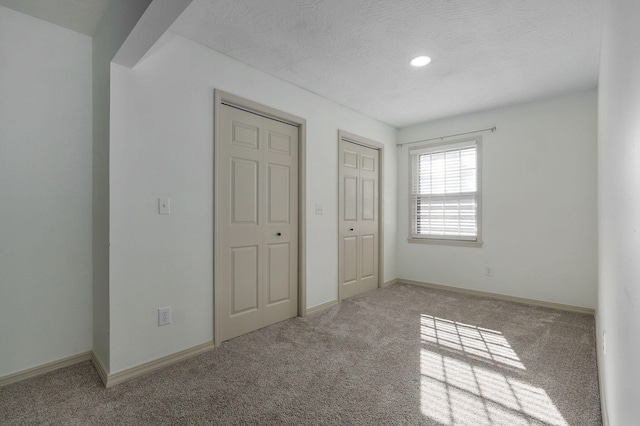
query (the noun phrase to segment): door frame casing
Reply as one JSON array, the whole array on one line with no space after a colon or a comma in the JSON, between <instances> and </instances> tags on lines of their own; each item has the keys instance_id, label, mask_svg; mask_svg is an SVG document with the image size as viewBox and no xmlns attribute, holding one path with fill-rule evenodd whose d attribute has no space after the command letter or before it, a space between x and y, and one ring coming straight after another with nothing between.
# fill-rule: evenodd
<instances>
[{"instance_id":1,"label":"door frame casing","mask_svg":"<svg viewBox=\"0 0 640 426\"><path fill-rule=\"evenodd\" d=\"M338 130L338 219L338 256L339 261L338 294L338 302L343 301L342 292L342 277L343 271L340 266L342 265L343 251L342 243L340 239L340 225L342 220L340 216L343 208L344 201L340 196L340 188L342 177L341 150L340 144L342 140L379 151L378 180L378 207L377 205L378 220L378 288L382 288L384 281L384 182L384 144L350 133L342 130Z\"/></svg>"},{"instance_id":2,"label":"door frame casing","mask_svg":"<svg viewBox=\"0 0 640 426\"><path fill-rule=\"evenodd\" d=\"M306 120L302 118L258 103L220 90L214 89L214 132L213 185L214 191L213 204L213 227L214 231L213 240L213 286L214 290L213 311L213 323L214 344L217 348L221 343L220 322L218 304L221 300L220 295L220 278L219 257L221 246L219 237L221 224L218 219L220 215L221 203L218 197L221 192L219 187L220 179L219 173L220 169L219 143L221 139L219 122L220 108L223 103L269 118L289 123L298 126L298 265L298 286L297 315L301 317L306 316L306 202Z\"/></svg>"}]
</instances>

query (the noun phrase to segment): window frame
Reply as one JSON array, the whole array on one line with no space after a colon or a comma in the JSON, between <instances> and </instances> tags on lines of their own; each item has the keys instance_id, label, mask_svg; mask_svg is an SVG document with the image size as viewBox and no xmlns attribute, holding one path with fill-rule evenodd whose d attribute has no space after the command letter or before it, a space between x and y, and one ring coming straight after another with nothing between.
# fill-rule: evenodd
<instances>
[{"instance_id":1,"label":"window frame","mask_svg":"<svg viewBox=\"0 0 640 426\"><path fill-rule=\"evenodd\" d=\"M411 243L474 247L482 247L483 243L482 234L482 136L479 135L471 137L443 142L441 141L434 143L419 145L408 149L408 195L408 242ZM469 239L458 239L454 237L429 236L417 237L413 235L414 223L414 218L413 213L415 201L413 191L414 174L413 161L413 157L420 154L411 154L411 151L415 151L423 149L430 149L442 147L445 152L447 146L460 145L467 143L471 144L475 141L476 151L476 235L475 240Z\"/></svg>"}]
</instances>

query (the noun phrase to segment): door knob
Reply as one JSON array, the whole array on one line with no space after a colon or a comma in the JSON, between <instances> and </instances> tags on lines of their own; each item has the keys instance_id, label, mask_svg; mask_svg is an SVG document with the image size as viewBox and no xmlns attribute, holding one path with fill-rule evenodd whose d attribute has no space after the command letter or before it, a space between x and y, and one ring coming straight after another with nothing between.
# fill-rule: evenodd
<instances>
[{"instance_id":1,"label":"door knob","mask_svg":"<svg viewBox=\"0 0 640 426\"><path fill-rule=\"evenodd\" d=\"M354 228L350 228L349 231L354 231Z\"/></svg>"},{"instance_id":2,"label":"door knob","mask_svg":"<svg viewBox=\"0 0 640 426\"><path fill-rule=\"evenodd\" d=\"M275 235L280 236L283 234L280 232L279 232Z\"/></svg>"}]
</instances>

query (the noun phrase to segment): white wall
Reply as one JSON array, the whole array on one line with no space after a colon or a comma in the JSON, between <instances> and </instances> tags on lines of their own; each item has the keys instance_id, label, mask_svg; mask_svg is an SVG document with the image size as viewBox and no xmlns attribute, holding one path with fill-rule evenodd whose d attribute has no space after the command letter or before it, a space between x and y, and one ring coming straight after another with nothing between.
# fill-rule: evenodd
<instances>
[{"instance_id":1,"label":"white wall","mask_svg":"<svg viewBox=\"0 0 640 426\"><path fill-rule=\"evenodd\" d=\"M0 373L0 377L62 358L92 350L91 276L91 125L91 38L0 6Z\"/></svg>"},{"instance_id":2,"label":"white wall","mask_svg":"<svg viewBox=\"0 0 640 426\"><path fill-rule=\"evenodd\" d=\"M338 128L386 144L385 191L385 280L395 279L395 190L396 186L395 129L349 110L235 61L181 37L166 33L150 55L132 70L112 64L110 181L111 191L110 269L111 319L111 373L211 340L213 336L213 167L213 99L214 87L307 119L307 306L312 307L337 298L337 164ZM173 308L173 325L157 327L157 307L166 305ZM171 197L171 216L157 215L157 197ZM325 216L314 215L314 203L325 204Z\"/></svg>"},{"instance_id":3,"label":"white wall","mask_svg":"<svg viewBox=\"0 0 640 426\"><path fill-rule=\"evenodd\" d=\"M606 339L600 341L599 353L609 425L626 425L637 424L640 417L640 367L638 363L640 359L640 130L640 48L638 41L638 29L640 25L640 3L636 0L607 0L607 5L601 63L599 98L598 186L599 194L599 265L598 330L606 333ZM606 344L606 355L602 350L602 343Z\"/></svg>"},{"instance_id":4,"label":"white wall","mask_svg":"<svg viewBox=\"0 0 640 426\"><path fill-rule=\"evenodd\" d=\"M548 100L427 123L399 130L399 142L406 142L496 126L498 131L483 133L482 189L483 193L483 248L456 247L408 243L408 154L406 145L398 154L399 189L398 212L398 259L397 268L400 278L584 307L594 308L596 303L597 252L596 211L596 164L597 102L595 90ZM484 276L485 265L492 265L493 277Z\"/></svg>"}]
</instances>

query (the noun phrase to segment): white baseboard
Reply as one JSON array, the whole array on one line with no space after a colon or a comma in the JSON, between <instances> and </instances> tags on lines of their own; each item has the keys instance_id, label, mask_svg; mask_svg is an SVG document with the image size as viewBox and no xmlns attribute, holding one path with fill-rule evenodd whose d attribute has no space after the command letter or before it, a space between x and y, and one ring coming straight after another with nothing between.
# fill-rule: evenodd
<instances>
[{"instance_id":1,"label":"white baseboard","mask_svg":"<svg viewBox=\"0 0 640 426\"><path fill-rule=\"evenodd\" d=\"M122 371L112 374L107 374L96 358L92 358L100 376L104 384L107 388L126 381L143 375L178 362L192 357L208 351L215 347L214 342L210 341L179 352L162 357Z\"/></svg>"},{"instance_id":2,"label":"white baseboard","mask_svg":"<svg viewBox=\"0 0 640 426\"><path fill-rule=\"evenodd\" d=\"M105 387L109 387L186 359L213 349L214 347L213 341L211 341L140 365L111 375L92 351L86 352L61 359L9 375L0 377L0 387L48 373L66 367L91 360L99 376Z\"/></svg>"},{"instance_id":3,"label":"white baseboard","mask_svg":"<svg viewBox=\"0 0 640 426\"><path fill-rule=\"evenodd\" d=\"M307 315L314 314L322 311L338 304L338 300L333 300L313 307L308 309L307 310Z\"/></svg>"},{"instance_id":4,"label":"white baseboard","mask_svg":"<svg viewBox=\"0 0 640 426\"><path fill-rule=\"evenodd\" d=\"M609 421L607 405L606 400L606 396L604 390L603 361L602 342L602 331L600 328L600 323L597 312L596 315L596 355L598 371L599 391L600 397L601 411L603 426L609 426Z\"/></svg>"},{"instance_id":5,"label":"white baseboard","mask_svg":"<svg viewBox=\"0 0 640 426\"><path fill-rule=\"evenodd\" d=\"M313 314L324 310L336 305L340 303L338 300L334 300L318 305L317 305L311 308L307 309L307 314ZM399 281L398 279L394 279L380 284L380 288L383 288L391 285L394 284Z\"/></svg>"},{"instance_id":6,"label":"white baseboard","mask_svg":"<svg viewBox=\"0 0 640 426\"><path fill-rule=\"evenodd\" d=\"M94 352L92 352L91 355L91 360L94 366L94 367L100 378L105 387L108 381L108 375L107 370L103 365L99 358L98 358Z\"/></svg>"},{"instance_id":7,"label":"white baseboard","mask_svg":"<svg viewBox=\"0 0 640 426\"><path fill-rule=\"evenodd\" d=\"M550 308L558 310L595 315L595 309L538 300L505 295L501 294L449 286L399 278L394 281L396 282L420 286L437 289L493 298L496 299L510 301L530 305Z\"/></svg>"},{"instance_id":8,"label":"white baseboard","mask_svg":"<svg viewBox=\"0 0 640 426\"><path fill-rule=\"evenodd\" d=\"M381 285L381 288L384 288L394 284L400 281L398 280L400 279L393 279L391 280L386 282Z\"/></svg>"},{"instance_id":9,"label":"white baseboard","mask_svg":"<svg viewBox=\"0 0 640 426\"><path fill-rule=\"evenodd\" d=\"M31 368L12 374L0 377L0 387L2 387L13 383L31 378L57 370L66 367L90 360L93 352L89 351L67 357Z\"/></svg>"}]
</instances>

